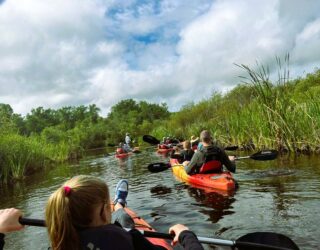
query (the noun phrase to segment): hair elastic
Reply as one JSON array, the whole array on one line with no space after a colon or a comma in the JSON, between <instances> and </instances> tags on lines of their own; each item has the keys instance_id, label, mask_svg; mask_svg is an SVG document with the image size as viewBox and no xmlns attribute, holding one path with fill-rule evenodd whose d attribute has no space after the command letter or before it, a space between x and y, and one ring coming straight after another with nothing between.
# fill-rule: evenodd
<instances>
[{"instance_id":1,"label":"hair elastic","mask_svg":"<svg viewBox=\"0 0 320 250\"><path fill-rule=\"evenodd\" d=\"M67 186L62 187L64 188L64 192L66 196L69 196L71 192L72 188L71 190L71 187Z\"/></svg>"}]
</instances>

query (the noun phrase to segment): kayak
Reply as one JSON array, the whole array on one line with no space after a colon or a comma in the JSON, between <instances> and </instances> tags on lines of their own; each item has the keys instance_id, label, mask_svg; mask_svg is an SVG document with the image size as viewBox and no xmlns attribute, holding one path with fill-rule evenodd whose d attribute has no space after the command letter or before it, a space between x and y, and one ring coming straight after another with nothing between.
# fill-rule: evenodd
<instances>
[{"instance_id":1,"label":"kayak","mask_svg":"<svg viewBox=\"0 0 320 250\"><path fill-rule=\"evenodd\" d=\"M163 148L165 149L158 148L157 151L158 153L165 154L170 152L173 151L173 148Z\"/></svg>"},{"instance_id":2,"label":"kayak","mask_svg":"<svg viewBox=\"0 0 320 250\"><path fill-rule=\"evenodd\" d=\"M131 155L131 152L127 152L129 153L123 153L117 154L116 152L115 157L118 158L125 158Z\"/></svg>"},{"instance_id":3,"label":"kayak","mask_svg":"<svg viewBox=\"0 0 320 250\"><path fill-rule=\"evenodd\" d=\"M211 188L219 190L230 191L235 190L236 186L236 182L232 175L229 171L225 171L221 173L214 173L200 174L188 175L185 171L183 165L179 163L177 159L172 159L171 157L170 161L171 167L174 175L179 179L187 183L192 184L196 186L207 188Z\"/></svg>"},{"instance_id":4,"label":"kayak","mask_svg":"<svg viewBox=\"0 0 320 250\"><path fill-rule=\"evenodd\" d=\"M140 217L133 211L126 207L125 206L125 211L131 216L135 223L135 228L139 230L148 231L155 231L147 222ZM146 237L152 244L161 246L169 250L172 250L172 248L168 242L166 240L157 238L150 238Z\"/></svg>"}]
</instances>

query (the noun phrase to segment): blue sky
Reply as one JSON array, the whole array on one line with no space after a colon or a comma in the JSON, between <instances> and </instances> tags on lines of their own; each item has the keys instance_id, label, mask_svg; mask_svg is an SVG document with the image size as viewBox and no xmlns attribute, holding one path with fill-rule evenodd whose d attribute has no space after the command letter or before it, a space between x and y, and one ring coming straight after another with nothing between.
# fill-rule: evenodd
<instances>
[{"instance_id":1,"label":"blue sky","mask_svg":"<svg viewBox=\"0 0 320 250\"><path fill-rule=\"evenodd\" d=\"M314 71L320 64L320 1L281 0L195 0L185 1L181 0L143 1L128 0L124 1L108 0L23 0L0 0L0 30L1 34L0 53L0 103L9 103L16 113L25 114L35 107L54 108L73 105L88 105L94 103L102 110L101 114L106 115L112 106L121 100L129 98L157 103L166 102L172 112L189 102L195 102L208 97L215 91L227 92L241 82L239 75L246 75L235 64L245 64L254 68L256 62L269 67L272 74L276 69L275 56L283 58L286 53L290 53L290 70L292 78Z\"/></svg>"}]
</instances>

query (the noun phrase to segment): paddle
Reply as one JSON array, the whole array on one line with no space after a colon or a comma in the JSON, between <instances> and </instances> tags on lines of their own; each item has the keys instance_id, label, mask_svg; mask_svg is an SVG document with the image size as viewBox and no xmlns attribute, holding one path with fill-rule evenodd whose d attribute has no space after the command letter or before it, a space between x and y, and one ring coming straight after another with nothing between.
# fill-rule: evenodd
<instances>
[{"instance_id":1,"label":"paddle","mask_svg":"<svg viewBox=\"0 0 320 250\"><path fill-rule=\"evenodd\" d=\"M284 235L270 232L256 232L247 234L234 241L204 237L197 237L199 242L207 244L219 245L224 246L236 247L241 250L242 249L264 249L287 250L297 250L299 249L295 243L288 237ZM45 227L45 223L44 220L27 218L22 217L18 221L23 225ZM172 240L174 236L169 234L149 231L138 230L146 237L157 238L168 239Z\"/></svg>"},{"instance_id":2,"label":"paddle","mask_svg":"<svg viewBox=\"0 0 320 250\"><path fill-rule=\"evenodd\" d=\"M250 158L251 159L260 161L273 160L278 157L278 151L274 150L266 150L264 151L260 151L253 154L249 156L236 157L235 159L238 160L246 159ZM170 168L172 166L168 163L159 162L157 163L152 163L148 165L148 170L153 173L156 173L161 172ZM182 157L178 154L173 154L169 157L176 159L180 159Z\"/></svg>"},{"instance_id":3,"label":"paddle","mask_svg":"<svg viewBox=\"0 0 320 250\"><path fill-rule=\"evenodd\" d=\"M265 151L260 151L249 156L236 157L235 159L237 160L246 159L251 158L249 159L257 160L261 161L272 160L276 159L278 155L278 151L276 150L263 150Z\"/></svg>"},{"instance_id":4,"label":"paddle","mask_svg":"<svg viewBox=\"0 0 320 250\"><path fill-rule=\"evenodd\" d=\"M144 141L150 144L155 145L160 144L160 141L154 137L150 135L143 135L143 141Z\"/></svg>"}]
</instances>

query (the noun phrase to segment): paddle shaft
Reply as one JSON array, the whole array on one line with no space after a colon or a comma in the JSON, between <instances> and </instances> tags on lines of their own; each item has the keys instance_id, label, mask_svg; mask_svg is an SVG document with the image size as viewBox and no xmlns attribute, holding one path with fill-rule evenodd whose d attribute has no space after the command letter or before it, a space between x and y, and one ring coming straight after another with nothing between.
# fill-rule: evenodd
<instances>
[{"instance_id":1,"label":"paddle shaft","mask_svg":"<svg viewBox=\"0 0 320 250\"><path fill-rule=\"evenodd\" d=\"M240 156L242 157L237 156L235 159L235 160L248 159L251 157L249 156Z\"/></svg>"},{"instance_id":2,"label":"paddle shaft","mask_svg":"<svg viewBox=\"0 0 320 250\"><path fill-rule=\"evenodd\" d=\"M281 250L290 250L292 249L263 244L250 242L240 242L229 240L219 239L204 237L197 237L198 241L204 244L209 244L232 247L233 246L242 247L240 246L247 247L255 247L260 249ZM146 237L157 238L168 239L172 240L174 237L173 235L162 233L150 231L148 231L138 230Z\"/></svg>"},{"instance_id":3,"label":"paddle shaft","mask_svg":"<svg viewBox=\"0 0 320 250\"><path fill-rule=\"evenodd\" d=\"M280 250L290 250L292 249L280 247L267 245L263 244L248 242L240 242L229 240L219 239L204 237L197 237L197 238L201 243L225 246L230 246L230 247L234 246L241 247L239 246L256 247L260 247L261 249ZM167 239L171 240L175 237L174 236L169 234L151 231L138 230L146 237L155 238ZM40 219L25 218L21 217L18 221L23 225L36 226L41 227L45 227L45 221Z\"/></svg>"}]
</instances>

